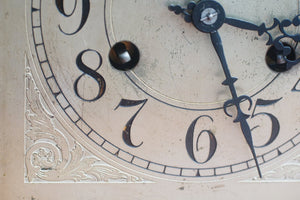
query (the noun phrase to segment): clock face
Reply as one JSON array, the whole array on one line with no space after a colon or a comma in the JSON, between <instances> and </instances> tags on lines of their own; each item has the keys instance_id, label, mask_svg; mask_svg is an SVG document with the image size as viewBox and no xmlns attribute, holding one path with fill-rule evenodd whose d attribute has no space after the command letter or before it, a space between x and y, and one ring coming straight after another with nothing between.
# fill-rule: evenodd
<instances>
[{"instance_id":1,"label":"clock face","mask_svg":"<svg viewBox=\"0 0 300 200\"><path fill-rule=\"evenodd\" d=\"M294 152L300 141L300 70L298 65L299 19L298 0L291 0L287 3L279 3L275 0L259 1L216 1L209 0L193 3L180 2L180 6L172 5L169 0L141 1L132 0L122 1L104 0L58 1L29 0L28 23L29 38L32 55L43 90L64 124L78 141L113 165L133 172L166 179L200 181L225 179L240 176L253 177L262 175ZM280 49L280 44L289 48ZM173 11L182 14L177 16Z\"/></svg>"}]
</instances>

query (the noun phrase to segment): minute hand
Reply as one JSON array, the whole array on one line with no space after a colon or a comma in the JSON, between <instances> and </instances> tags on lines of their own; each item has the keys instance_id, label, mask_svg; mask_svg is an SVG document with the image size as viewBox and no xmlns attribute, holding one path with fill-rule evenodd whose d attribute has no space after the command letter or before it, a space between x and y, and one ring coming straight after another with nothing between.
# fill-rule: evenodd
<instances>
[{"instance_id":1,"label":"minute hand","mask_svg":"<svg viewBox=\"0 0 300 200\"><path fill-rule=\"evenodd\" d=\"M250 97L246 96L238 96L235 88L234 84L238 79L231 76L230 71L227 64L222 43L221 38L218 32L219 31L215 31L211 33L210 32L211 38L211 40L220 60L224 72L226 77L226 80L221 84L228 86L230 90L232 97L232 99L228 101L224 104L224 110L227 115L231 117L233 117L232 116L228 114L227 109L228 106L233 105L236 107L237 111L237 116L235 120L233 121L236 123L240 123L240 126L247 143L250 148L252 154L255 161L259 176L260 177L262 177L261 173L254 148L253 143L251 132L247 119L249 118L249 115L247 115L242 111L240 106L241 102L245 101L246 100L250 102L250 109L252 106L252 101Z\"/></svg>"}]
</instances>

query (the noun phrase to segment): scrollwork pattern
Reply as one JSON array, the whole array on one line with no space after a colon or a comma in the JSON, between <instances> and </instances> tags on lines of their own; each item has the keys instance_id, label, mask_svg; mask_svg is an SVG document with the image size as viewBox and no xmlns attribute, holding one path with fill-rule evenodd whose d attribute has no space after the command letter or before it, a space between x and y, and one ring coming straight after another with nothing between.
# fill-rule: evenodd
<instances>
[{"instance_id":1,"label":"scrollwork pattern","mask_svg":"<svg viewBox=\"0 0 300 200\"><path fill-rule=\"evenodd\" d=\"M278 168L274 170L267 172L264 176L264 180L275 181L300 181L300 155L297 156L297 157L290 161L282 165Z\"/></svg>"},{"instance_id":2,"label":"scrollwork pattern","mask_svg":"<svg viewBox=\"0 0 300 200\"><path fill-rule=\"evenodd\" d=\"M148 182L139 177L131 175L107 164L97 157L93 155L69 135L66 130L60 126L59 122L47 107L39 90L31 72L31 68L27 66L26 68L25 81L26 86L25 99L25 182L45 182L49 183L54 182L96 182L101 183L105 182L128 183L142 183Z\"/></svg>"},{"instance_id":3,"label":"scrollwork pattern","mask_svg":"<svg viewBox=\"0 0 300 200\"><path fill-rule=\"evenodd\" d=\"M268 35L269 39L267 43L267 45L273 45L277 48L275 49L282 51L284 56L288 56L291 52L291 48L283 44L282 40L285 38L289 38L293 40L296 44L295 49L300 41L300 35L299 33L293 34L289 34L287 30L285 29L293 25L294 26L296 27L300 25L300 15L297 15L292 21L288 19L287 19L280 21L279 19L275 18L274 17L274 22L272 26L268 28L266 26L264 22L261 26L259 26L258 32L259 36L263 35L265 33ZM295 60L289 60L286 58L287 63L287 67L290 68L299 63L300 62L300 58L299 58ZM275 38L273 38L272 34L268 31L270 31L276 28L277 27L279 27L279 29L282 34L281 34Z\"/></svg>"}]
</instances>

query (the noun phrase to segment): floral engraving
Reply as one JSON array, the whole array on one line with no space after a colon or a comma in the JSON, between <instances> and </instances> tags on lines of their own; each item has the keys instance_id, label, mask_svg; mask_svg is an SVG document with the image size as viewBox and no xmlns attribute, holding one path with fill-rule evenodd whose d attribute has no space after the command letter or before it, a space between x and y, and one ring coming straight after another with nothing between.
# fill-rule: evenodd
<instances>
[{"instance_id":1,"label":"floral engraving","mask_svg":"<svg viewBox=\"0 0 300 200\"><path fill-rule=\"evenodd\" d=\"M266 180L274 181L278 180L283 181L300 181L300 155L298 156L292 160L282 165L278 168L272 171L265 173L264 178Z\"/></svg>"},{"instance_id":2,"label":"floral engraving","mask_svg":"<svg viewBox=\"0 0 300 200\"><path fill-rule=\"evenodd\" d=\"M31 69L27 64L25 74L25 82L26 86L25 91L25 172L25 182L35 183L36 182L40 183L63 182L73 182L123 183L142 183L149 182L139 177L128 174L104 162L99 158L88 151L83 146L73 139L69 133L63 128L55 117L48 108L35 81L31 72Z\"/></svg>"}]
</instances>

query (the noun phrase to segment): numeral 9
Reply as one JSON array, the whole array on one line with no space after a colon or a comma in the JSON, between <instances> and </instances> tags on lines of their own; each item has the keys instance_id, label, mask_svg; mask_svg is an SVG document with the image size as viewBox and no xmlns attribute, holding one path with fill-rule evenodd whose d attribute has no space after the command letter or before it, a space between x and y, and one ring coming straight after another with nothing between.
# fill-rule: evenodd
<instances>
[{"instance_id":1,"label":"numeral 9","mask_svg":"<svg viewBox=\"0 0 300 200\"><path fill-rule=\"evenodd\" d=\"M79 26L76 31L69 33L66 32L62 30L61 26L59 24L59 28L61 32L67 35L73 35L77 33L82 29L86 22L88 18L90 10L90 0L82 0L82 8L81 21ZM55 0L56 6L58 10L63 16L67 17L71 17L74 13L78 5L77 2L77 0L75 0L74 6L72 12L69 14L66 13L64 6L64 0Z\"/></svg>"}]
</instances>

